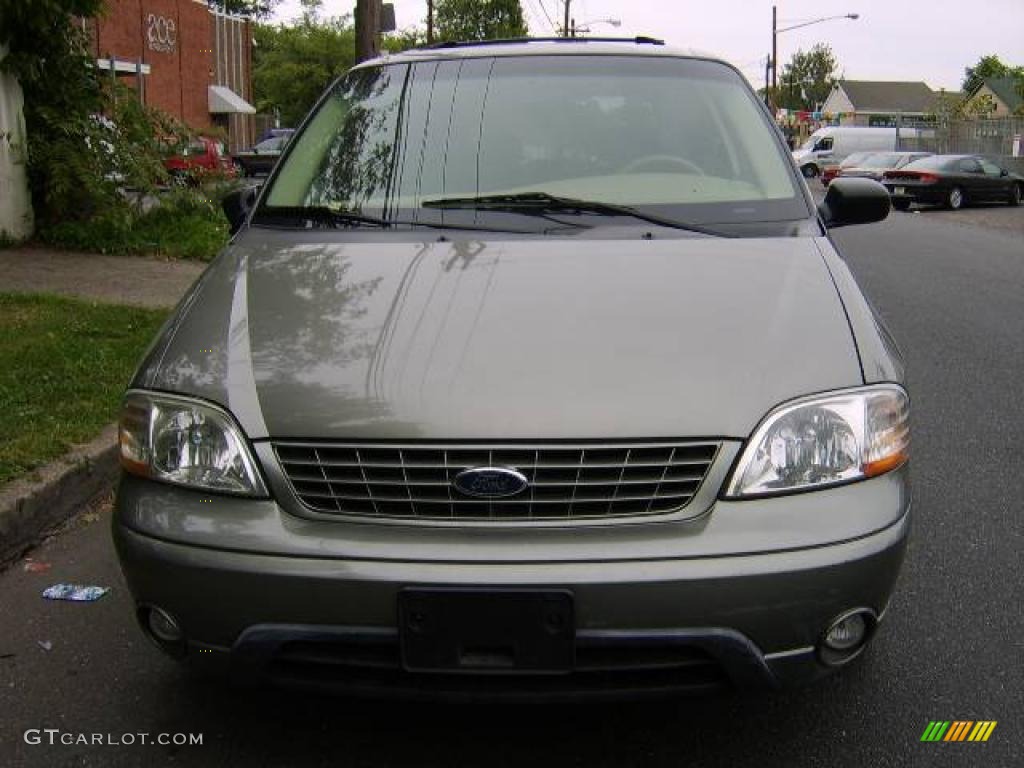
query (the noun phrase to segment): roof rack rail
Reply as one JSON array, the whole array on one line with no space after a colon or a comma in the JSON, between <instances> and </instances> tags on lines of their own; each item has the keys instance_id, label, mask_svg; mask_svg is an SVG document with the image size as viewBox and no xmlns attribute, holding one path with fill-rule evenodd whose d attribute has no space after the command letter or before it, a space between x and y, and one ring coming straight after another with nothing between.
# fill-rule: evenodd
<instances>
[{"instance_id":1,"label":"roof rack rail","mask_svg":"<svg viewBox=\"0 0 1024 768\"><path fill-rule=\"evenodd\" d=\"M594 42L605 43L628 43L664 46L664 40L647 36L637 36L635 37L530 37L508 38L474 41L447 41L421 45L416 47L417 50L446 49L464 48L480 46L518 44L536 42L550 42L566 44Z\"/></svg>"}]
</instances>

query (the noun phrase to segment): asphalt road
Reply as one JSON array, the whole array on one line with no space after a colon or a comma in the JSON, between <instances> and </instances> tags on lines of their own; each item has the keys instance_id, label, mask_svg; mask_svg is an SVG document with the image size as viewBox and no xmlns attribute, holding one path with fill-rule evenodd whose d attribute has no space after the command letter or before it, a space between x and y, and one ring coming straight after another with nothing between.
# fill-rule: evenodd
<instances>
[{"instance_id":1,"label":"asphalt road","mask_svg":"<svg viewBox=\"0 0 1024 768\"><path fill-rule=\"evenodd\" d=\"M906 351L914 406L915 529L907 561L886 625L862 662L813 687L769 695L732 695L703 700L611 705L482 707L375 704L273 692L236 692L193 682L150 647L133 625L130 604L109 543L107 512L87 516L33 554L53 567L48 573L26 573L20 563L0 576L0 766L142 765L533 766L959 766L1003 768L1024 765L1024 624L1021 607L1024 477L1024 422L1021 404L1024 375L1024 241L1015 231L981 229L939 216L896 214L883 224L835 233L851 265ZM73 745L26 744L25 730L51 728L71 734L133 734L202 733L202 746ZM998 720L989 743L920 743L927 722L937 719ZM44 602L38 592L49 583L68 580L109 585L114 591L95 604Z\"/></svg>"}]
</instances>

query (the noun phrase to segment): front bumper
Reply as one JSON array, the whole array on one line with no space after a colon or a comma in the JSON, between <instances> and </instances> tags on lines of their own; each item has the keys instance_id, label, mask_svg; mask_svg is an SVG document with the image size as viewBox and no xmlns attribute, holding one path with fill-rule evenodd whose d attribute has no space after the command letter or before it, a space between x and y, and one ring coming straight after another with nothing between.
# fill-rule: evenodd
<instances>
[{"instance_id":1,"label":"front bumper","mask_svg":"<svg viewBox=\"0 0 1024 768\"><path fill-rule=\"evenodd\" d=\"M821 545L728 555L616 559L607 547L571 557L497 562L457 561L468 541L458 531L448 534L461 542L427 560L328 554L280 554L197 546L182 540L188 531L138 531L134 514L147 491L137 483L119 496L113 534L129 586L139 606L158 606L177 617L187 639L188 656L198 664L224 666L237 678L371 693L536 696L705 690L724 684L761 688L813 679L831 670L817 657L816 648L831 619L852 608L865 608L882 617L897 577L909 530L909 498L905 490L905 469L888 476L792 500L795 508L817 496L818 514L853 513L858 502L888 498L890 521L861 535ZM403 671L398 650L397 593L409 586L431 587L560 589L572 592L575 607L577 667L570 675L554 676L435 675ZM766 525L762 506L779 502L743 501L752 525ZM158 485L154 493L189 505L197 494ZM728 517L727 505L720 502L707 515ZM713 527L705 523L704 534L713 542Z\"/></svg>"}]
</instances>

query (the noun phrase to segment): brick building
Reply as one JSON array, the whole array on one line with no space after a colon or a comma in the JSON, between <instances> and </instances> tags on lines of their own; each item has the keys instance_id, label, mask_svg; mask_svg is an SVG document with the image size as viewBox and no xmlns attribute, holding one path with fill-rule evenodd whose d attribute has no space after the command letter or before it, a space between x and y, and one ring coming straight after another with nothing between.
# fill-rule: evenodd
<instances>
[{"instance_id":1,"label":"brick building","mask_svg":"<svg viewBox=\"0 0 1024 768\"><path fill-rule=\"evenodd\" d=\"M98 66L136 88L142 102L180 119L199 133L216 126L226 130L231 151L251 146L255 142L252 100L252 31L249 19L219 13L208 7L206 0L107 0L104 12L96 18L82 21L89 29Z\"/></svg>"}]
</instances>

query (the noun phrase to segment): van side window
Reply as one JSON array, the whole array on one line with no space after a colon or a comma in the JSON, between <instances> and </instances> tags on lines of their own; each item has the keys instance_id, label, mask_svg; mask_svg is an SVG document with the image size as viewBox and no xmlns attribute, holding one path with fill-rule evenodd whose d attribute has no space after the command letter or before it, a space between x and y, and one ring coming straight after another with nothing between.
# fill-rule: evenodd
<instances>
[{"instance_id":1,"label":"van side window","mask_svg":"<svg viewBox=\"0 0 1024 768\"><path fill-rule=\"evenodd\" d=\"M831 151L833 147L833 137L822 137L815 145L815 151Z\"/></svg>"}]
</instances>

